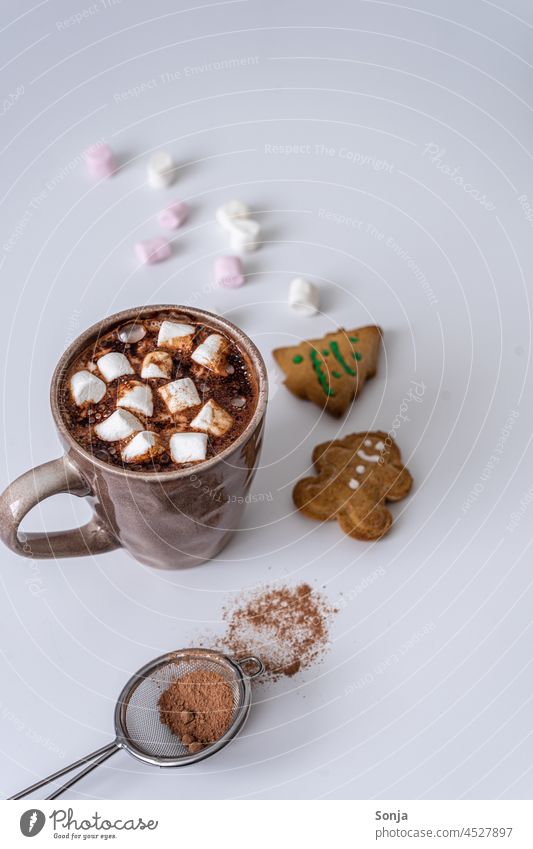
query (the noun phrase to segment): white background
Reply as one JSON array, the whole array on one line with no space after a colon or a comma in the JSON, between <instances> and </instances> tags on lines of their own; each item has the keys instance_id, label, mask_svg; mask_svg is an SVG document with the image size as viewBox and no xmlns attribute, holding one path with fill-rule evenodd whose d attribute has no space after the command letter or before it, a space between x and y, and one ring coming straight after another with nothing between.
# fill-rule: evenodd
<instances>
[{"instance_id":1,"label":"white background","mask_svg":"<svg viewBox=\"0 0 533 849\"><path fill-rule=\"evenodd\" d=\"M249 332L265 356L273 386L262 465L252 491L273 498L249 506L242 530L220 559L189 571L162 573L141 566L123 552L69 561L32 563L1 550L0 790L5 796L111 739L114 699L130 674L152 657L221 630L221 610L233 591L278 581L308 581L340 606L325 662L287 682L256 689L254 710L243 735L218 756L194 767L171 771L152 770L120 753L71 792L74 798L530 798L532 790L531 677L531 390L526 388L530 350L531 224L526 220L524 194L532 205L532 8L525 0L454 2L258 2L70 2L2 3L1 216L3 483L60 452L48 406L48 386L55 362L72 337L105 314L147 302L191 303L221 312ZM323 528L292 512L291 484L306 471L314 443L366 428L391 429L403 409L397 440L416 483L411 497L394 507L393 532L374 546L345 538L334 522ZM369 322L380 323L385 335L379 371L343 422L331 419L285 391L270 354L274 346ZM213 218L218 204L234 195L250 203L263 224L264 246L246 259L247 285L237 291L210 290L213 257L228 247ZM134 241L159 234L155 213L170 199L187 199L192 212L168 263L138 270L133 257ZM286 306L288 281L300 273L321 285L323 314L313 320L296 316ZM113 179L96 186L87 180L80 153L98 138L111 144L122 167ZM88 508L66 496L50 501L29 520L28 527L62 528L86 519ZM158 147L171 150L180 167L177 184L157 193L145 186L147 156ZM424 385L422 402L405 401L414 380ZM273 145L310 145L294 154L275 153ZM88 9L81 22L66 19Z\"/></svg>"}]
</instances>

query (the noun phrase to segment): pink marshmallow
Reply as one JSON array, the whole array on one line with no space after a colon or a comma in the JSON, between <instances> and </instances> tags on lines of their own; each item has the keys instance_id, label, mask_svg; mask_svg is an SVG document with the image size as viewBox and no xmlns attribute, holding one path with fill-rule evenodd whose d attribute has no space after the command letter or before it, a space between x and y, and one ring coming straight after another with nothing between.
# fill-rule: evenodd
<instances>
[{"instance_id":1,"label":"pink marshmallow","mask_svg":"<svg viewBox=\"0 0 533 849\"><path fill-rule=\"evenodd\" d=\"M109 146L105 144L93 144L84 153L86 165L89 174L92 178L99 179L109 178L115 172L116 168L113 153Z\"/></svg>"},{"instance_id":2,"label":"pink marshmallow","mask_svg":"<svg viewBox=\"0 0 533 849\"><path fill-rule=\"evenodd\" d=\"M185 202L176 202L170 204L158 214L158 222L163 228L172 230L177 229L184 223L188 216L189 208Z\"/></svg>"},{"instance_id":3,"label":"pink marshmallow","mask_svg":"<svg viewBox=\"0 0 533 849\"><path fill-rule=\"evenodd\" d=\"M244 284L244 278L241 260L236 256L221 255L215 258L214 267L215 284L220 287L229 288L236 288Z\"/></svg>"},{"instance_id":4,"label":"pink marshmallow","mask_svg":"<svg viewBox=\"0 0 533 849\"><path fill-rule=\"evenodd\" d=\"M138 260L143 264L153 264L166 260L171 254L171 247L168 241L162 237L156 237L136 243L135 250Z\"/></svg>"}]
</instances>

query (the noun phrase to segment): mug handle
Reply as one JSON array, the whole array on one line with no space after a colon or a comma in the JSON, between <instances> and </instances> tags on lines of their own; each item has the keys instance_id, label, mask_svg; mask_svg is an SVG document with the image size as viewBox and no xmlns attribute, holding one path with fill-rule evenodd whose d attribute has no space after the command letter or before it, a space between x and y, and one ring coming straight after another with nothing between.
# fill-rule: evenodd
<instances>
[{"instance_id":1,"label":"mug handle","mask_svg":"<svg viewBox=\"0 0 533 849\"><path fill-rule=\"evenodd\" d=\"M81 497L91 495L91 488L74 464L65 456L38 466L22 475L9 485L0 497L0 538L11 550L20 555L32 558L42 559L83 556L111 551L120 547L118 540L95 514L88 523L79 528L63 531L47 533L19 533L19 525L28 512L40 502L56 494L67 493Z\"/></svg>"}]
</instances>

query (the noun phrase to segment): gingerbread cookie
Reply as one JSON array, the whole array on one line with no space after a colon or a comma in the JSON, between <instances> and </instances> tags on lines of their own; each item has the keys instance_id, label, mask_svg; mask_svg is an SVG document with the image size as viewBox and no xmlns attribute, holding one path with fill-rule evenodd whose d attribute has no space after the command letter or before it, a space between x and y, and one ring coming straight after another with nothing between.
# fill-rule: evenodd
<instances>
[{"instance_id":1,"label":"gingerbread cookie","mask_svg":"<svg viewBox=\"0 0 533 849\"><path fill-rule=\"evenodd\" d=\"M367 378L374 376L376 370L381 338L381 329L375 325L346 331L342 328L319 339L305 340L296 346L275 349L272 354L286 375L285 384L291 392L301 398L310 400L335 416L341 416L362 389Z\"/></svg>"},{"instance_id":2,"label":"gingerbread cookie","mask_svg":"<svg viewBox=\"0 0 533 849\"><path fill-rule=\"evenodd\" d=\"M359 540L373 540L382 537L389 529L392 523L392 515L384 505L385 501L397 501L403 499L411 489L412 479L407 469L402 465L400 452L393 439L385 432L376 431L349 435L342 439L318 445L313 451L313 461L319 476L304 478L297 483L293 491L294 502L300 511L311 518L323 521L336 519L345 533Z\"/></svg>"}]
</instances>

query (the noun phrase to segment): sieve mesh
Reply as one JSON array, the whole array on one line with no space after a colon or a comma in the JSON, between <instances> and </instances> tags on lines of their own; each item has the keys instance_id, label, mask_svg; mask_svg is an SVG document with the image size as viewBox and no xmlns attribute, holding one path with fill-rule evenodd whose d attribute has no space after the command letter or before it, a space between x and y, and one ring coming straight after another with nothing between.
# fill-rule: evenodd
<instances>
[{"instance_id":1,"label":"sieve mesh","mask_svg":"<svg viewBox=\"0 0 533 849\"><path fill-rule=\"evenodd\" d=\"M169 656L152 669L144 670L130 684L119 700L119 724L125 747L139 756L160 761L182 759L191 760L191 755L188 749L174 733L160 720L159 697L173 682L191 672L202 671L211 671L221 675L230 687L233 697L233 711L232 720L227 732L222 739L233 736L235 724L246 704L246 692L240 672L222 655L204 652L200 650ZM220 747L221 740L203 749L201 754L204 758L213 746Z\"/></svg>"}]
</instances>

